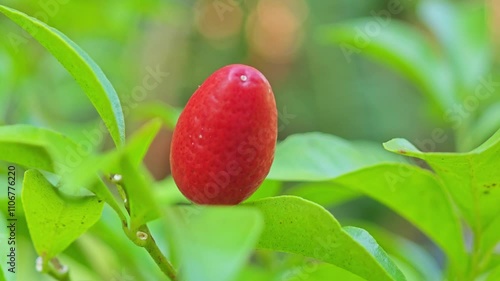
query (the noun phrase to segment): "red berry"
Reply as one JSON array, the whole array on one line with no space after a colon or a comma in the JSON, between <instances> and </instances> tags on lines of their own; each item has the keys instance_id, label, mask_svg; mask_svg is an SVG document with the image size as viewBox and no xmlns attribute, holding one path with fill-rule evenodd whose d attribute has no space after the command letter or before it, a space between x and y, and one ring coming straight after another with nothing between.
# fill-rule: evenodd
<instances>
[{"instance_id":1,"label":"red berry","mask_svg":"<svg viewBox=\"0 0 500 281\"><path fill-rule=\"evenodd\" d=\"M214 72L193 94L180 116L173 134L170 158L172 175L181 192L194 203L203 204L226 205L238 204L250 196L263 181L269 172L274 157L277 135L277 112L274 96L269 82L257 69L243 65L228 65Z\"/></svg>"}]
</instances>

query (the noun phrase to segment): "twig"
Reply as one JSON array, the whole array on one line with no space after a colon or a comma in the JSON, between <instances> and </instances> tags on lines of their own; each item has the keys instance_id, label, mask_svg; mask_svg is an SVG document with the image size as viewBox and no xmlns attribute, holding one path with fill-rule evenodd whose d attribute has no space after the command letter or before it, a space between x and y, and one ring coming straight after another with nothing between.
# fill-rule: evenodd
<instances>
[{"instance_id":1,"label":"twig","mask_svg":"<svg viewBox=\"0 0 500 281\"><path fill-rule=\"evenodd\" d=\"M138 228L140 230L130 229L126 221L122 221L122 227L127 237L138 246L143 247L149 254L164 274L168 276L171 281L177 281L177 274L175 269L169 260L163 254L157 245L149 229L146 224ZM128 195L125 187L122 181L121 174L118 178L116 174L111 176L112 182L116 185L125 204L125 208L130 216L130 209L128 199Z\"/></svg>"},{"instance_id":2,"label":"twig","mask_svg":"<svg viewBox=\"0 0 500 281\"><path fill-rule=\"evenodd\" d=\"M148 237L146 237L146 243L144 247L162 271L173 281L177 281L177 275L176 271L173 266L170 262L163 254L157 245L147 226L144 227L145 233Z\"/></svg>"},{"instance_id":3,"label":"twig","mask_svg":"<svg viewBox=\"0 0 500 281\"><path fill-rule=\"evenodd\" d=\"M46 266L47 271L46 273L55 279L61 281L71 281L70 277L68 267L61 264L59 260L56 258L52 258L50 264L47 264L47 268Z\"/></svg>"}]
</instances>

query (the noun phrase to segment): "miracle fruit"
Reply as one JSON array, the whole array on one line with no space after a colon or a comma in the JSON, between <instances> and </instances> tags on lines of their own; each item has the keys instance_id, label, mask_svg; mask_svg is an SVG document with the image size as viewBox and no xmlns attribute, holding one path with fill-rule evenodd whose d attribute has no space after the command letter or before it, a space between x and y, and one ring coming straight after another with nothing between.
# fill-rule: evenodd
<instances>
[{"instance_id":1,"label":"miracle fruit","mask_svg":"<svg viewBox=\"0 0 500 281\"><path fill-rule=\"evenodd\" d=\"M173 134L170 158L173 178L182 193L194 203L216 205L231 205L240 203L251 195L263 181L269 172L274 156L277 137L277 112L273 92L269 83L262 73L249 66L236 64L223 67L208 77L192 96L180 116Z\"/></svg>"}]
</instances>

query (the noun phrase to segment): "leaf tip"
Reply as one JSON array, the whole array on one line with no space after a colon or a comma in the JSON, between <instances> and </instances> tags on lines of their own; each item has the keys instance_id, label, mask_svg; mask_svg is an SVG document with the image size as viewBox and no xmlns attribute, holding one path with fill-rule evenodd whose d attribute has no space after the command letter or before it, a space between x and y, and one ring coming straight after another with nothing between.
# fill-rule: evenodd
<instances>
[{"instance_id":1,"label":"leaf tip","mask_svg":"<svg viewBox=\"0 0 500 281\"><path fill-rule=\"evenodd\" d=\"M417 154L421 152L418 148L417 148L411 143L408 140L400 138L396 138L384 143L383 142L383 147L388 151L403 155L408 155Z\"/></svg>"}]
</instances>

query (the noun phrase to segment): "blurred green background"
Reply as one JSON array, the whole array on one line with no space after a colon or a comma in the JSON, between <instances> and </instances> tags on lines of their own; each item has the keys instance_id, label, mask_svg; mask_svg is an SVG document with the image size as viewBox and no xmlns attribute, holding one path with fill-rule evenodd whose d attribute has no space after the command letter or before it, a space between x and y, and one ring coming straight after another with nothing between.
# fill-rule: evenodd
<instances>
[{"instance_id":1,"label":"blurred green background","mask_svg":"<svg viewBox=\"0 0 500 281\"><path fill-rule=\"evenodd\" d=\"M181 108L196 89L213 71L227 64L242 63L256 67L267 77L273 87L280 118L279 140L295 133L317 131L333 134L351 140L370 140L380 143L395 137L407 138L415 143L428 138L436 127L443 128L450 137L435 148L439 151L456 150L450 123L432 105L415 85L394 69L356 53L347 57L341 46L324 43L318 31L326 24L334 24L361 17L370 17L392 5L393 0L338 0L334 1L278 0L245 1L241 0L145 0L123 1L69 0L15 1L5 0L1 3L36 17L57 28L78 44L101 66L121 97L129 135L142 121L138 113L143 106L160 101ZM0 124L26 123L54 129L81 140L99 124L98 115L82 91L72 78L51 55L17 26L2 16L0 20ZM81 259L83 264L91 263L96 275L107 280L129 280L126 275L146 273L121 272L120 259L112 254L112 248L128 241L111 242L99 240L89 233L68 251L87 252L93 247L102 252L102 264L91 253ZM341 218L374 220L424 244L429 243L408 224L371 200L361 199L336 209L335 215ZM166 127L157 137L146 159L147 165L157 179L164 179L169 173L168 163L170 132ZM500 25L500 2L464 1L454 3L486 4L486 24L490 33L492 54L490 58L491 73L498 73ZM401 0L402 10L391 19L402 20L422 31L437 46L437 42L417 17L419 1ZM33 268L35 255L29 244L27 231L24 227L17 238L25 245L19 248L22 271L18 280L35 280L27 268ZM142 95L133 95L138 87L144 87L144 79L154 70L169 74ZM93 232L120 236L119 231L108 230L116 222L108 210ZM497 90L489 104L500 101ZM112 267L102 267L108 256ZM111 141L107 140L99 149L110 147ZM153 277L159 272L150 266ZM500 114L498 110L493 112L497 121ZM493 81L500 81L500 76L494 75ZM447 56L444 50L439 55Z\"/></svg>"},{"instance_id":2,"label":"blurred green background","mask_svg":"<svg viewBox=\"0 0 500 281\"><path fill-rule=\"evenodd\" d=\"M190 96L209 74L227 64L242 63L254 66L264 73L273 86L279 111L283 117L287 115L291 118L281 119L279 139L298 132L319 131L334 134L347 139L361 139L382 142L395 137L403 137L414 141L427 138L436 126L449 127L442 114L435 114L429 103L414 85L397 72L358 53L346 56L341 47L321 42L318 30L322 25L342 22L353 18L366 17L387 9L394 2L401 3L401 12L393 15L391 20L403 20L427 32L416 18L415 7L419 1L339 1L325 2L300 0L282 1L275 0L259 1L214 0L184 1L56 1L17 1L2 2L41 19L62 31L89 53L105 72L121 97L127 120L131 119L128 112L149 101L162 101L181 108ZM2 39L0 43L0 123L29 123L52 128L78 138L82 133L82 127L73 126L74 122L93 128L98 117L96 112L71 77L50 54L12 23L2 16L0 28ZM142 85L149 69L158 69L170 75L138 99L132 95L135 87ZM436 149L453 150L453 137ZM164 142L156 146L166 160L168 153ZM492 13L490 21L493 35L495 17ZM154 171L159 178L165 176L159 171ZM128 132L133 131L133 124L129 123Z\"/></svg>"}]
</instances>

